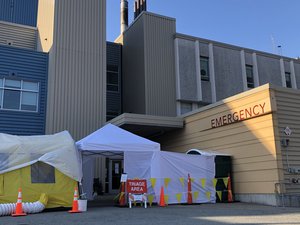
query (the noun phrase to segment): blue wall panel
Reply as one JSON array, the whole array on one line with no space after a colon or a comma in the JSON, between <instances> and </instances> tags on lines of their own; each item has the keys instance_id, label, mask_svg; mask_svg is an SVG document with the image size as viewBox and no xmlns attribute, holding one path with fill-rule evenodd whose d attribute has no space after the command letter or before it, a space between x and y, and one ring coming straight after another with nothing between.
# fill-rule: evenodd
<instances>
[{"instance_id":1,"label":"blue wall panel","mask_svg":"<svg viewBox=\"0 0 300 225\"><path fill-rule=\"evenodd\" d=\"M38 0L0 0L0 20L25 25L32 26L36 27L37 19L38 4Z\"/></svg>"},{"instance_id":2,"label":"blue wall panel","mask_svg":"<svg viewBox=\"0 0 300 225\"><path fill-rule=\"evenodd\" d=\"M26 112L16 111L0 110L0 132L5 133L21 135L40 135L45 134L46 99L47 97L47 84L48 62L48 54L6 46L0 46L0 78L11 78L13 73L15 73L14 77L17 79L21 79L35 82L39 82L40 86L39 99L39 107L38 112Z\"/></svg>"}]
</instances>

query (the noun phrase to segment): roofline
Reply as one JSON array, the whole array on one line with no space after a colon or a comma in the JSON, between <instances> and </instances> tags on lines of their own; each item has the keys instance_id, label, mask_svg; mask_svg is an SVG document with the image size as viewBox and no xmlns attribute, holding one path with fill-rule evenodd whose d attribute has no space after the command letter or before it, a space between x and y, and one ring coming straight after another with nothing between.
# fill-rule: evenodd
<instances>
[{"instance_id":1,"label":"roofline","mask_svg":"<svg viewBox=\"0 0 300 225\"><path fill-rule=\"evenodd\" d=\"M193 36L180 33L176 33L174 37L174 39L177 38L194 41L197 40L201 43L209 44L210 43L214 44L215 46L226 47L230 49L237 50L244 50L245 52L252 53L257 53L260 55L261 55L278 59L284 58L283 59L293 60L300 63L300 59L288 57L286 56L282 56L266 52L253 49L225 43L220 42L203 38Z\"/></svg>"},{"instance_id":2,"label":"roofline","mask_svg":"<svg viewBox=\"0 0 300 225\"><path fill-rule=\"evenodd\" d=\"M123 36L130 28L131 30L131 26L132 28L136 22L144 15L148 15L153 16L164 19L170 20L175 22L176 24L176 19L171 17L164 16L159 14L156 14L148 11L144 11L140 14L139 15L136 19L133 20L133 21L123 33Z\"/></svg>"}]
</instances>

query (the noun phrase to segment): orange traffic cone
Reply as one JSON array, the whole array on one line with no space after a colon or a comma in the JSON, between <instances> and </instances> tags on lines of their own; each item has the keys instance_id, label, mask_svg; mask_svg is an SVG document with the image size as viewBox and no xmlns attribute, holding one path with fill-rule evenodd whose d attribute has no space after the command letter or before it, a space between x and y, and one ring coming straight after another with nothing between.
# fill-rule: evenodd
<instances>
[{"instance_id":1,"label":"orange traffic cone","mask_svg":"<svg viewBox=\"0 0 300 225\"><path fill-rule=\"evenodd\" d=\"M76 185L74 192L74 197L73 201L72 210L67 211L70 213L80 213L82 212L78 210L78 188Z\"/></svg>"},{"instance_id":2,"label":"orange traffic cone","mask_svg":"<svg viewBox=\"0 0 300 225\"><path fill-rule=\"evenodd\" d=\"M192 200L193 202L192 197L191 182L190 174L188 174L188 195L187 202L188 204L192 204Z\"/></svg>"},{"instance_id":3,"label":"orange traffic cone","mask_svg":"<svg viewBox=\"0 0 300 225\"><path fill-rule=\"evenodd\" d=\"M160 193L160 199L159 206L163 207L167 206L165 204L164 193L164 189L162 185Z\"/></svg>"},{"instance_id":4,"label":"orange traffic cone","mask_svg":"<svg viewBox=\"0 0 300 225\"><path fill-rule=\"evenodd\" d=\"M125 182L122 182L121 185L121 190L119 200L119 205L121 206L125 206Z\"/></svg>"},{"instance_id":5,"label":"orange traffic cone","mask_svg":"<svg viewBox=\"0 0 300 225\"><path fill-rule=\"evenodd\" d=\"M18 197L16 205L16 212L13 214L12 215L13 217L20 216L26 216L27 214L23 212L22 203L22 192L21 188L19 188L18 193Z\"/></svg>"},{"instance_id":6,"label":"orange traffic cone","mask_svg":"<svg viewBox=\"0 0 300 225\"><path fill-rule=\"evenodd\" d=\"M233 202L233 198L231 185L231 181L230 174L228 174L228 202Z\"/></svg>"}]
</instances>

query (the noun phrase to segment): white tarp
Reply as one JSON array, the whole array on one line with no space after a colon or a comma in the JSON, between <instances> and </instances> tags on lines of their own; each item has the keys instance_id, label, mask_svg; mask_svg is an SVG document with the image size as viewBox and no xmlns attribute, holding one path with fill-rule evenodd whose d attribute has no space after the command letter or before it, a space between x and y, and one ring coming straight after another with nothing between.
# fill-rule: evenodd
<instances>
[{"instance_id":1,"label":"white tarp","mask_svg":"<svg viewBox=\"0 0 300 225\"><path fill-rule=\"evenodd\" d=\"M163 151L159 152L125 152L124 157L125 172L128 174L128 178L136 178L147 179L148 190L148 194L155 196L154 203L159 201L161 186L164 186L164 192L168 197L168 204L178 203L178 197L181 203L186 203L188 190L187 179L189 174L193 181L192 186L193 202L196 203L216 202L215 193L215 189L213 184L213 180L215 176L215 165L214 160L215 156L188 155L181 153L166 152ZM154 190L149 179L151 178L155 180ZM204 187L202 181L205 180Z\"/></svg>"},{"instance_id":2,"label":"white tarp","mask_svg":"<svg viewBox=\"0 0 300 225\"><path fill-rule=\"evenodd\" d=\"M118 157L118 158L123 157L123 153L128 151L139 152L147 152L160 151L160 144L136 135L111 124L107 124L107 125L87 136L76 143L78 149L82 154L83 179L82 181L83 187L88 199L92 199L94 171L91 165L94 164L94 158L100 156L98 155L106 156L111 158Z\"/></svg>"},{"instance_id":3,"label":"white tarp","mask_svg":"<svg viewBox=\"0 0 300 225\"><path fill-rule=\"evenodd\" d=\"M25 167L39 161L46 163L54 167L66 175L77 181L81 181L82 177L82 169L80 157L77 150L76 150L74 141L67 131L65 131L52 135L24 136L17 136L0 133L0 174L2 174L14 170Z\"/></svg>"}]
</instances>

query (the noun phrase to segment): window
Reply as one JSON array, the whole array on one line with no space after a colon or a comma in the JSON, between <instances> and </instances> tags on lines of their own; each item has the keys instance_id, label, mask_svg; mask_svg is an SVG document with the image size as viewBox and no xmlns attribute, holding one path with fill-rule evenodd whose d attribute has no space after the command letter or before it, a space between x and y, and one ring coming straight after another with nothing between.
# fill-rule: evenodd
<instances>
[{"instance_id":1,"label":"window","mask_svg":"<svg viewBox=\"0 0 300 225\"><path fill-rule=\"evenodd\" d=\"M31 166L31 182L34 183L55 183L55 171L54 167L42 162L37 162L32 165Z\"/></svg>"},{"instance_id":2,"label":"window","mask_svg":"<svg viewBox=\"0 0 300 225\"><path fill-rule=\"evenodd\" d=\"M181 108L180 109L181 115L189 112L192 111L192 103L188 103L182 102L180 104Z\"/></svg>"},{"instance_id":3,"label":"window","mask_svg":"<svg viewBox=\"0 0 300 225\"><path fill-rule=\"evenodd\" d=\"M14 110L23 111L28 111L37 112L38 110L38 101L39 87L39 83L20 80L16 80L4 78L0 78L0 109Z\"/></svg>"},{"instance_id":4,"label":"window","mask_svg":"<svg viewBox=\"0 0 300 225\"><path fill-rule=\"evenodd\" d=\"M209 58L207 57L200 56L200 66L201 80L205 81L209 81Z\"/></svg>"},{"instance_id":5,"label":"window","mask_svg":"<svg viewBox=\"0 0 300 225\"><path fill-rule=\"evenodd\" d=\"M118 66L114 66L108 65L107 68L107 91L119 92L119 79Z\"/></svg>"},{"instance_id":6,"label":"window","mask_svg":"<svg viewBox=\"0 0 300 225\"><path fill-rule=\"evenodd\" d=\"M246 69L247 83L247 87L250 88L254 88L254 81L253 70L253 66L251 65L246 65Z\"/></svg>"},{"instance_id":7,"label":"window","mask_svg":"<svg viewBox=\"0 0 300 225\"><path fill-rule=\"evenodd\" d=\"M286 86L288 88L292 88L291 78L291 74L289 72L285 72Z\"/></svg>"}]
</instances>

